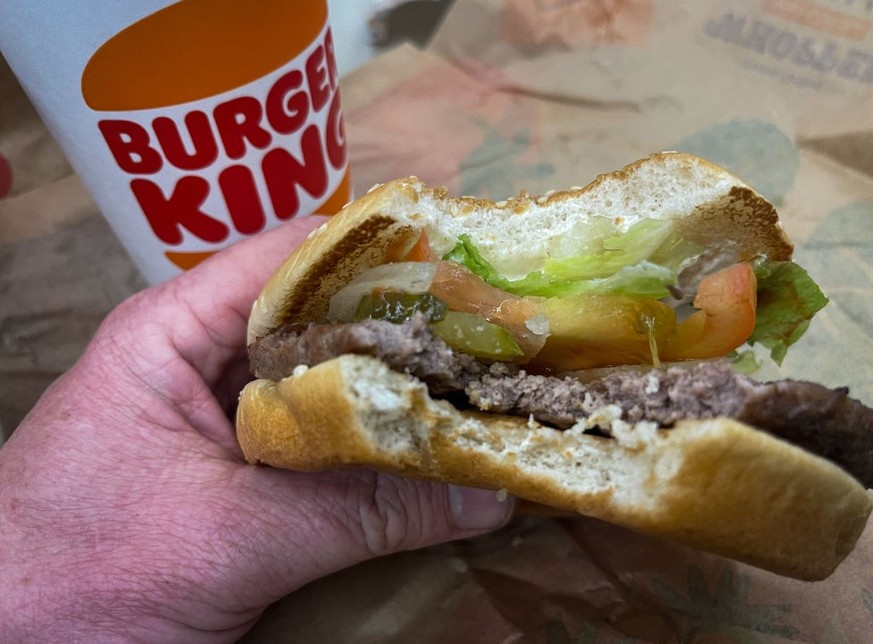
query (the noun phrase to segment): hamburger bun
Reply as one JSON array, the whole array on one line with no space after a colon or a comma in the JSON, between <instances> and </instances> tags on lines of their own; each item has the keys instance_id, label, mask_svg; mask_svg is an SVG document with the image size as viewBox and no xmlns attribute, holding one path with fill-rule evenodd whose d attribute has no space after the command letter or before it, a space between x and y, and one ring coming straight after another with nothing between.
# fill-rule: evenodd
<instances>
[{"instance_id":1,"label":"hamburger bun","mask_svg":"<svg viewBox=\"0 0 873 644\"><path fill-rule=\"evenodd\" d=\"M645 421L633 424L621 421L622 408L595 409L595 422L612 436L589 435L582 424L562 430L525 418L458 408L431 395L424 383L369 356L343 355L277 380L255 379L242 391L237 414L237 436L247 461L303 471L350 467L365 467L425 479L499 490L542 505L586 515L736 559L787 576L808 580L825 579L853 548L873 507L864 487L836 464L731 418L680 421L667 430ZM661 153L599 178L588 186L535 198L524 194L503 202L451 197L410 177L376 187L312 234L267 283L253 307L247 336L250 344L284 325L324 322L332 295L367 269L403 258L425 232L435 254L442 257L462 234L468 234L498 270L510 277L541 269L549 252L548 240L571 234L591 216L607 216L623 231L644 218L674 220L684 237L736 262L757 258L790 259L793 249L771 204L731 174L701 159L680 153Z\"/></svg>"}]
</instances>

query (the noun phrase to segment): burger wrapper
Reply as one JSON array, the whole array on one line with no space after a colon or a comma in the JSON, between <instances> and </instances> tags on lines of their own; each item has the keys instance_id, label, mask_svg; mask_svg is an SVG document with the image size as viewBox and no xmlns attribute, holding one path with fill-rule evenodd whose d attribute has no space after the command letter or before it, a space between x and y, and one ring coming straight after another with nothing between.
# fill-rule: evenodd
<instances>
[{"instance_id":1,"label":"burger wrapper","mask_svg":"<svg viewBox=\"0 0 873 644\"><path fill-rule=\"evenodd\" d=\"M832 386L849 385L852 395L873 406L873 108L873 3L830 0L627 0L621 3L580 0L457 0L427 48L400 45L341 80L354 190L410 173L459 193L495 198L587 183L592 177L658 150L687 150L724 165L777 204L787 231L797 245L796 256L831 300L780 367L766 360L757 378L808 378ZM655 642L850 643L871 641L873 626L873 527L867 529L855 550L828 580L814 583L799 582L589 519L526 517L489 536L374 560L312 583L269 609L244 642L544 642L551 644ZM47 385L76 359L100 320L114 304L145 285L4 66L0 68L0 421L8 435Z\"/></svg>"}]
</instances>

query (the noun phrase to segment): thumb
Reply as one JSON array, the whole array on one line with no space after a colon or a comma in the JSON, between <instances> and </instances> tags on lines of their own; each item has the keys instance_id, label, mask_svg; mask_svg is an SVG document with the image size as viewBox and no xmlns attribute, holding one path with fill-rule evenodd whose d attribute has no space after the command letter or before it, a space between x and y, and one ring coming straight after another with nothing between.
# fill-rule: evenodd
<instances>
[{"instance_id":1,"label":"thumb","mask_svg":"<svg viewBox=\"0 0 873 644\"><path fill-rule=\"evenodd\" d=\"M472 537L503 526L513 514L514 502L505 493L499 494L493 490L480 489L424 482L384 475L375 475L357 490L358 513L352 526L357 534L357 543L365 547L364 554L378 556L404 550L414 549L461 538Z\"/></svg>"},{"instance_id":2,"label":"thumb","mask_svg":"<svg viewBox=\"0 0 873 644\"><path fill-rule=\"evenodd\" d=\"M269 503L283 506L270 508L268 516L284 516L287 527L280 529L271 521L272 543L265 550L272 553L276 559L266 558L263 562L273 573L284 568L283 587L275 590L281 596L317 578L371 558L478 535L499 528L508 522L514 512L515 500L504 493L415 480L371 471L328 472L309 474L258 468L253 472L284 480L272 490L277 494Z\"/></svg>"}]
</instances>

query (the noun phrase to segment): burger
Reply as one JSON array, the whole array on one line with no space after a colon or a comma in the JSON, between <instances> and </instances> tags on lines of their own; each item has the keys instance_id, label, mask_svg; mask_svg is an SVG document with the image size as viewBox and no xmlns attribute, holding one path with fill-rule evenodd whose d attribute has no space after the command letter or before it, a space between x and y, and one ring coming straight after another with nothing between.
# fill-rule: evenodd
<instances>
[{"instance_id":1,"label":"burger","mask_svg":"<svg viewBox=\"0 0 873 644\"><path fill-rule=\"evenodd\" d=\"M795 380L757 382L746 372L762 353L779 363L827 300L808 273L792 260L793 248L772 204L732 174L698 157L662 152L600 177L585 187L495 202L467 197L455 198L412 177L376 186L314 232L272 276L253 305L248 330L248 351L254 379L242 390L237 413L237 436L248 462L304 471L362 467L419 478L504 491L546 507L583 514L735 559L784 575L807 580L825 579L854 547L872 508L866 488L873 484L873 411L841 389Z\"/></svg>"}]
</instances>

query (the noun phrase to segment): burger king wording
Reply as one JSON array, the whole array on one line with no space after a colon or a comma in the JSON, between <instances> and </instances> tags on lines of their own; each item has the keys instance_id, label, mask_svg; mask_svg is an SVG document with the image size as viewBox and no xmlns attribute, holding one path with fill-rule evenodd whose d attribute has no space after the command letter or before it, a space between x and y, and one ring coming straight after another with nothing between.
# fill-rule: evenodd
<instances>
[{"instance_id":1,"label":"burger king wording","mask_svg":"<svg viewBox=\"0 0 873 644\"><path fill-rule=\"evenodd\" d=\"M181 0L124 23L80 60L78 100L65 109L78 117L67 121L55 114L44 114L110 222L150 281L160 281L192 266L224 246L290 218L313 213L333 214L350 198L346 146L332 39L325 2L290 3L277 0ZM38 105L45 113L55 96ZM125 13L114 6L109 13Z\"/></svg>"}]
</instances>

